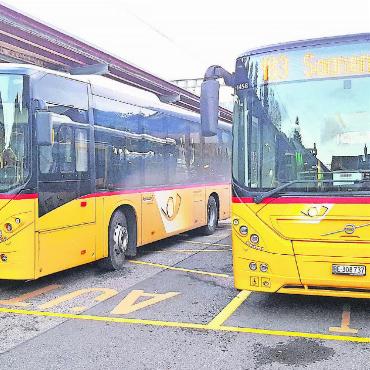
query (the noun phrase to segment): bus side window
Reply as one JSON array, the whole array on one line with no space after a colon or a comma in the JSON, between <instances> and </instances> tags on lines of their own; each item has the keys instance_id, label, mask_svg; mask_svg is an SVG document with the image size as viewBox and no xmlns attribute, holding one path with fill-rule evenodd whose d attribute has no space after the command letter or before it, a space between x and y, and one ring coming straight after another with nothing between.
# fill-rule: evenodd
<instances>
[{"instance_id":1,"label":"bus side window","mask_svg":"<svg viewBox=\"0 0 370 370\"><path fill-rule=\"evenodd\" d=\"M55 107L50 110L61 115L63 111L66 115L70 114L75 116L71 119L76 122L82 122L77 120L79 115L78 110L84 111L88 111L88 100L87 83L78 81L60 76L58 76L51 74L46 74L34 82L34 89L33 94L35 99L41 99L49 104L48 108ZM76 110L68 112L71 108ZM82 117L85 114L81 113Z\"/></svg>"},{"instance_id":2,"label":"bus side window","mask_svg":"<svg viewBox=\"0 0 370 370\"><path fill-rule=\"evenodd\" d=\"M71 127L65 126L61 126L58 133L59 158L59 167L61 173L71 173L75 172L75 168L73 148L73 131Z\"/></svg>"},{"instance_id":3,"label":"bus side window","mask_svg":"<svg viewBox=\"0 0 370 370\"><path fill-rule=\"evenodd\" d=\"M95 129L96 177L96 185L98 189L108 189L133 188L140 186L142 183L142 172L143 162L146 154L142 137L142 131L141 124L147 113L146 110L136 106L93 95L93 102L94 107L93 111Z\"/></svg>"},{"instance_id":4,"label":"bus side window","mask_svg":"<svg viewBox=\"0 0 370 370\"><path fill-rule=\"evenodd\" d=\"M227 181L230 175L230 171L231 171L230 167L231 155L230 157L231 139L231 133L226 131L221 130L219 135L220 143L220 171L219 178L224 181Z\"/></svg>"},{"instance_id":5,"label":"bus side window","mask_svg":"<svg viewBox=\"0 0 370 370\"><path fill-rule=\"evenodd\" d=\"M167 135L167 129L164 124L165 120L165 115L161 112L147 112L147 114L143 115L143 127L145 136L144 137L144 145L143 149L144 153L144 165L145 185L163 185L168 181L166 177L166 146L165 139Z\"/></svg>"},{"instance_id":6,"label":"bus side window","mask_svg":"<svg viewBox=\"0 0 370 370\"><path fill-rule=\"evenodd\" d=\"M55 140L52 145L48 146L40 146L39 149L39 170L41 174L52 174L57 173L58 169L58 144ZM55 137L56 128L53 128L54 135Z\"/></svg>"},{"instance_id":7,"label":"bus side window","mask_svg":"<svg viewBox=\"0 0 370 370\"><path fill-rule=\"evenodd\" d=\"M200 124L197 122L188 121L190 137L189 153L190 162L189 160L190 180L192 183L203 182L203 175L202 166L203 162L202 153L201 133Z\"/></svg>"},{"instance_id":8,"label":"bus side window","mask_svg":"<svg viewBox=\"0 0 370 370\"><path fill-rule=\"evenodd\" d=\"M76 129L75 132L75 147L76 167L76 171L79 172L87 172L88 170L88 133L86 129Z\"/></svg>"},{"instance_id":9,"label":"bus side window","mask_svg":"<svg viewBox=\"0 0 370 370\"><path fill-rule=\"evenodd\" d=\"M63 105L52 104L48 104L47 107L48 107L48 111L61 115L63 115L69 118L74 122L81 123L88 123L88 115L86 110L82 109L80 109Z\"/></svg>"},{"instance_id":10,"label":"bus side window","mask_svg":"<svg viewBox=\"0 0 370 370\"><path fill-rule=\"evenodd\" d=\"M250 181L251 181L250 185L252 188L256 187L261 186L260 181L260 167L261 145L261 132L260 127L261 123L258 117L252 115L251 123L250 128L250 146L251 150L250 151L251 155L250 164Z\"/></svg>"},{"instance_id":11,"label":"bus side window","mask_svg":"<svg viewBox=\"0 0 370 370\"><path fill-rule=\"evenodd\" d=\"M166 119L167 133L168 138L173 140L175 143L168 145L168 159L169 157L168 175L170 183L174 184L183 182L187 182L188 178L188 173L186 157L186 153L187 149L186 145L187 130L187 121L177 116L167 115Z\"/></svg>"},{"instance_id":12,"label":"bus side window","mask_svg":"<svg viewBox=\"0 0 370 370\"><path fill-rule=\"evenodd\" d=\"M217 135L213 136L204 138L204 142L203 157L204 161L203 165L204 175L206 180L215 180L217 176L221 170L220 165L218 158L218 147L219 149L218 136Z\"/></svg>"}]
</instances>

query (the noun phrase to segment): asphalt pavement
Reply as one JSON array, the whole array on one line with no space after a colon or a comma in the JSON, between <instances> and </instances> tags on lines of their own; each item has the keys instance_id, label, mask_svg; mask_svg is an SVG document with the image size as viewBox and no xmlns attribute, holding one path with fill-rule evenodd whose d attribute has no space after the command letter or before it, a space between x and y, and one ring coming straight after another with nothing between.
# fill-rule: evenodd
<instances>
[{"instance_id":1,"label":"asphalt pavement","mask_svg":"<svg viewBox=\"0 0 370 370\"><path fill-rule=\"evenodd\" d=\"M282 369L289 368L322 369L338 367L349 369L369 369L370 321L368 300L363 300L239 292L233 287L230 224L224 221L213 236L201 237L194 234L184 234L142 247L137 257L127 261L125 270L113 272L103 272L93 263L29 282L0 282L0 369L185 369Z\"/></svg>"}]
</instances>

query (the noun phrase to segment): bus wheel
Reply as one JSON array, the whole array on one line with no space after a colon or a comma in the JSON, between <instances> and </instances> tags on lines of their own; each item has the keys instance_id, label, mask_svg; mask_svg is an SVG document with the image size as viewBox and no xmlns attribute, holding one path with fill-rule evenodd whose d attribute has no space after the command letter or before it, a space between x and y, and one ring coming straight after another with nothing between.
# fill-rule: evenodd
<instances>
[{"instance_id":1,"label":"bus wheel","mask_svg":"<svg viewBox=\"0 0 370 370\"><path fill-rule=\"evenodd\" d=\"M100 262L101 267L108 270L117 270L122 269L124 264L125 258L125 253L128 247L129 241L129 234L127 225L127 221L125 215L121 210L116 210L112 216L109 227L108 234L108 257L104 258Z\"/></svg>"},{"instance_id":2,"label":"bus wheel","mask_svg":"<svg viewBox=\"0 0 370 370\"><path fill-rule=\"evenodd\" d=\"M217 227L218 223L218 210L217 203L214 197L210 196L208 200L207 207L207 225L206 225L200 229L203 235L212 235L215 231Z\"/></svg>"}]
</instances>

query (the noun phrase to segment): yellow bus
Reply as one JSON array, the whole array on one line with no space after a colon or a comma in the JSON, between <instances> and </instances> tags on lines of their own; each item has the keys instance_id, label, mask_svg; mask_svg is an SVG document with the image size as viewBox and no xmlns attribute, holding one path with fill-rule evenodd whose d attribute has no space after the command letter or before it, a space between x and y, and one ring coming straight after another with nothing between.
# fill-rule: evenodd
<instances>
[{"instance_id":1,"label":"yellow bus","mask_svg":"<svg viewBox=\"0 0 370 370\"><path fill-rule=\"evenodd\" d=\"M139 246L189 230L199 228L205 234L214 233L218 220L230 217L230 196L231 132L230 125L220 122L217 136L205 137L201 134L199 115L161 102L153 94L97 76L75 76L28 65L2 64L0 71L0 279L36 279L45 275L97 260L108 269L121 269L126 256L134 256Z\"/></svg>"},{"instance_id":2,"label":"yellow bus","mask_svg":"<svg viewBox=\"0 0 370 370\"><path fill-rule=\"evenodd\" d=\"M370 297L370 152L370 108L368 94L370 90L370 34L359 34L287 43L249 51L240 56L236 61L235 73L231 74L216 65L208 69L202 88L202 115L202 124L212 131L216 124L210 114L215 108L212 104L217 101L217 79L222 77L235 88L235 97L233 131L232 186L232 232L234 275L236 288L256 291L331 296Z\"/></svg>"}]
</instances>

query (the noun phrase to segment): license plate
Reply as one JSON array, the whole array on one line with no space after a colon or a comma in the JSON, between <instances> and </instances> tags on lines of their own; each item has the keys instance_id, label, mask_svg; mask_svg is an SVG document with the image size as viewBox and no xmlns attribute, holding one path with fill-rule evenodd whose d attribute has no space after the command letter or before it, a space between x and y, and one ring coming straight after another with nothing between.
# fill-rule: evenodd
<instances>
[{"instance_id":1,"label":"license plate","mask_svg":"<svg viewBox=\"0 0 370 370\"><path fill-rule=\"evenodd\" d=\"M366 274L366 266L360 265L332 265L332 274L352 275L353 276L365 276Z\"/></svg>"}]
</instances>

